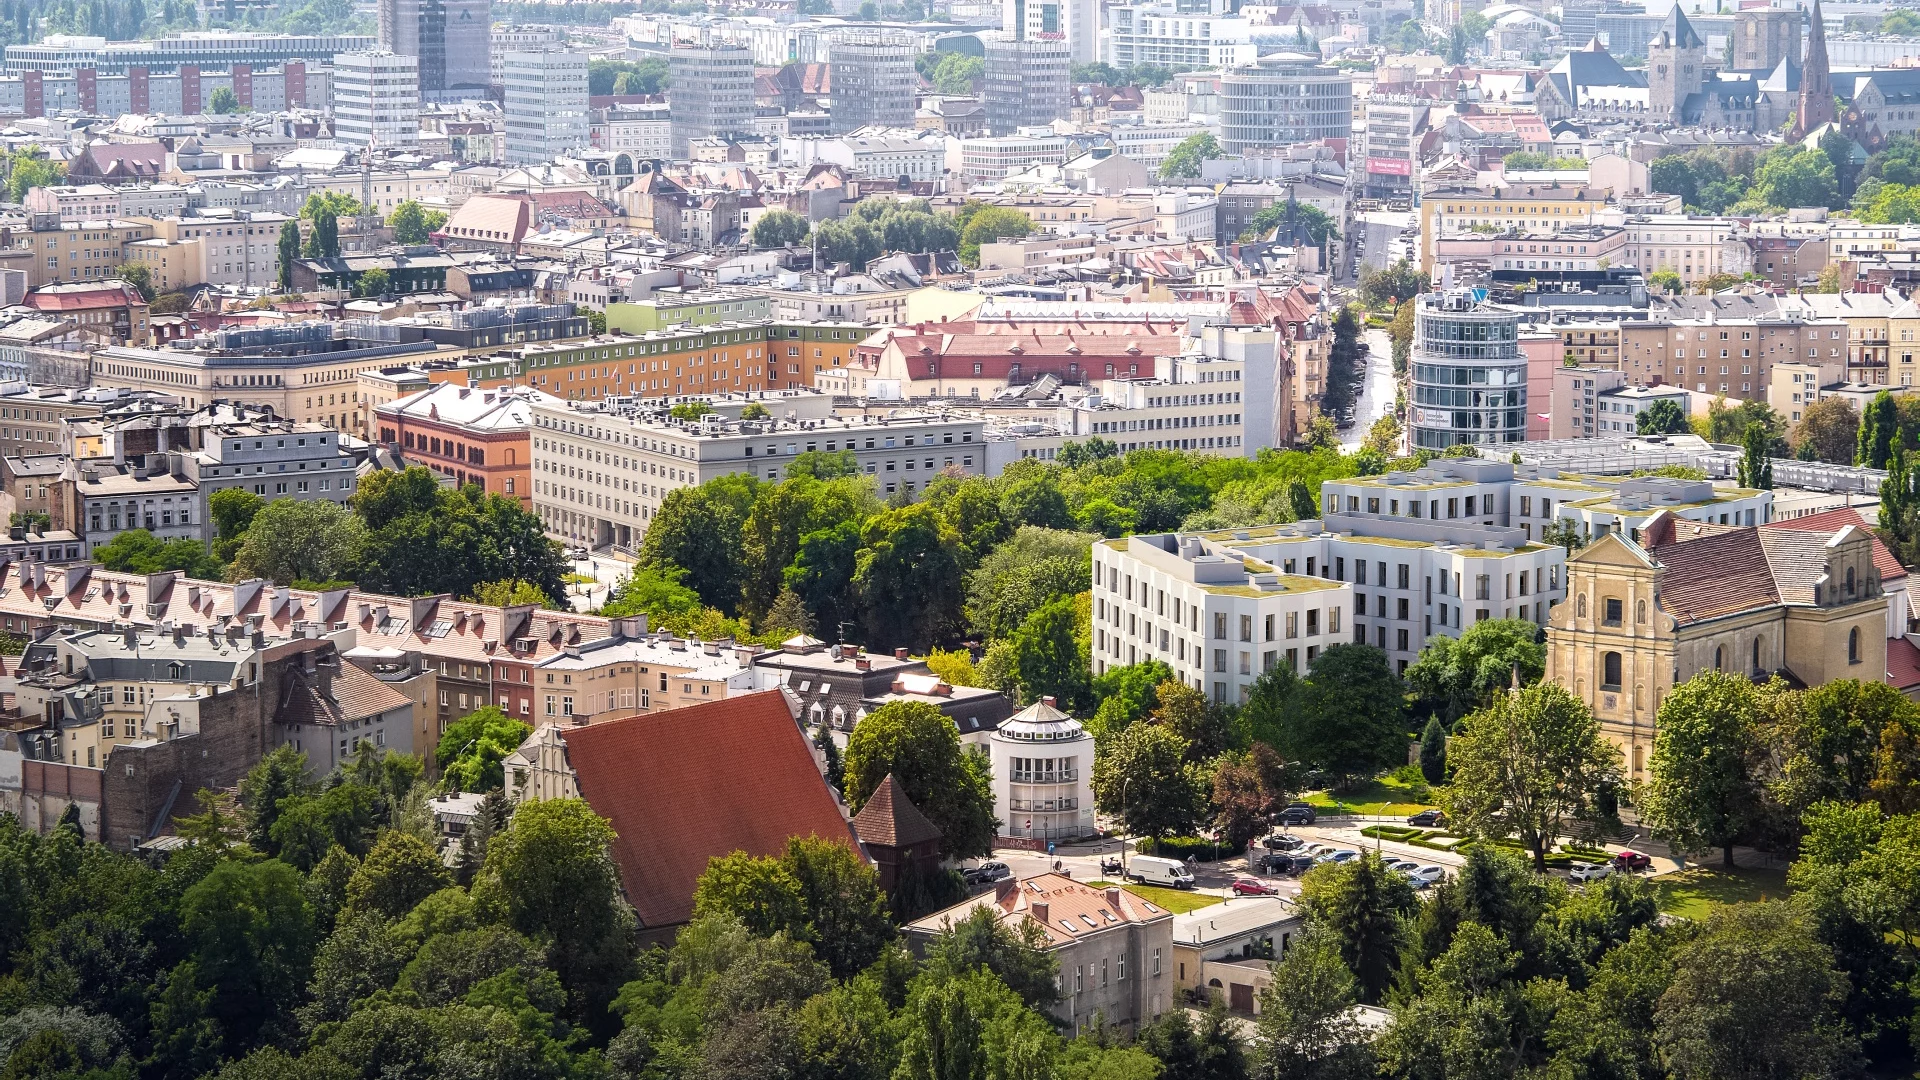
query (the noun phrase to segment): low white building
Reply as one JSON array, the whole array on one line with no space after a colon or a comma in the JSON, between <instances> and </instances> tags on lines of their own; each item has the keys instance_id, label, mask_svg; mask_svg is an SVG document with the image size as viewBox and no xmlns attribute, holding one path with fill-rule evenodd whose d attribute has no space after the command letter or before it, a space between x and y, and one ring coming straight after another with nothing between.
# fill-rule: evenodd
<instances>
[{"instance_id":1,"label":"low white building","mask_svg":"<svg viewBox=\"0 0 1920 1080\"><path fill-rule=\"evenodd\" d=\"M1078 721L1054 707L1053 699L1048 696L1007 720L986 740L992 769L996 816L1003 821L1002 835L1070 841L1094 834L1094 808L1091 778L1095 742Z\"/></svg>"}]
</instances>

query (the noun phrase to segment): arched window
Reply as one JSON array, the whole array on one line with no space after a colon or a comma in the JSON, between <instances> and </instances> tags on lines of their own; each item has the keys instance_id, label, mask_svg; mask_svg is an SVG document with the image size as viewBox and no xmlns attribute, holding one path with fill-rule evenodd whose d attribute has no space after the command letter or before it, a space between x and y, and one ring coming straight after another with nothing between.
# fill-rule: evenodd
<instances>
[{"instance_id":1,"label":"arched window","mask_svg":"<svg viewBox=\"0 0 1920 1080\"><path fill-rule=\"evenodd\" d=\"M1753 672L1758 673L1762 671L1761 660L1761 639L1757 636L1752 643L1751 649L1752 655L1751 668Z\"/></svg>"},{"instance_id":2,"label":"arched window","mask_svg":"<svg viewBox=\"0 0 1920 1080\"><path fill-rule=\"evenodd\" d=\"M1713 666L1715 670L1724 670L1724 649L1721 647L1716 647L1714 655L1714 661Z\"/></svg>"},{"instance_id":3,"label":"arched window","mask_svg":"<svg viewBox=\"0 0 1920 1080\"><path fill-rule=\"evenodd\" d=\"M1617 692L1621 689L1622 675L1622 657L1620 653L1611 651L1604 654L1603 659L1603 677L1601 689L1608 692Z\"/></svg>"},{"instance_id":4,"label":"arched window","mask_svg":"<svg viewBox=\"0 0 1920 1080\"><path fill-rule=\"evenodd\" d=\"M1856 570L1852 567L1848 567L1846 571L1846 593L1849 597L1853 597L1856 593Z\"/></svg>"},{"instance_id":5,"label":"arched window","mask_svg":"<svg viewBox=\"0 0 1920 1080\"><path fill-rule=\"evenodd\" d=\"M1849 630L1848 647L1849 664L1856 664L1861 662L1860 647L1860 632L1857 627Z\"/></svg>"}]
</instances>

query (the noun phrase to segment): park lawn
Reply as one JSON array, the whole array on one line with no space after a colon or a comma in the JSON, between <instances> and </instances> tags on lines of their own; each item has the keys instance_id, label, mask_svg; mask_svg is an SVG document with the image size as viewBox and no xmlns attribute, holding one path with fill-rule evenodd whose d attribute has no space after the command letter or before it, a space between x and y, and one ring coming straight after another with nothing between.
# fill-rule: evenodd
<instances>
[{"instance_id":1,"label":"park lawn","mask_svg":"<svg viewBox=\"0 0 1920 1080\"><path fill-rule=\"evenodd\" d=\"M1110 882L1097 880L1087 883L1093 887L1104 888L1110 885L1117 885L1170 912L1177 915L1221 903L1223 898L1215 895L1155 886Z\"/></svg>"},{"instance_id":2,"label":"park lawn","mask_svg":"<svg viewBox=\"0 0 1920 1080\"><path fill-rule=\"evenodd\" d=\"M1413 800L1411 786L1387 777L1367 782L1353 790L1337 796L1331 792L1320 792L1307 796L1305 801L1319 810L1330 810L1342 805L1353 813L1370 816L1409 816L1437 804Z\"/></svg>"},{"instance_id":3,"label":"park lawn","mask_svg":"<svg viewBox=\"0 0 1920 1080\"><path fill-rule=\"evenodd\" d=\"M1696 866L1686 870L1655 878L1654 883L1661 912L1696 920L1706 918L1716 906L1769 899L1785 899L1789 894L1784 870L1741 867L1731 871L1709 866Z\"/></svg>"}]
</instances>

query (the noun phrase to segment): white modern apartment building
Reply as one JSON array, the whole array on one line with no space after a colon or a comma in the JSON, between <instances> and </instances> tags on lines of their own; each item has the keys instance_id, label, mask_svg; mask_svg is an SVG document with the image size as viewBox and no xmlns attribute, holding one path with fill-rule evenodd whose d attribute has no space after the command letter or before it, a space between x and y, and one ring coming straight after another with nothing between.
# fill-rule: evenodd
<instances>
[{"instance_id":1,"label":"white modern apartment building","mask_svg":"<svg viewBox=\"0 0 1920 1080\"><path fill-rule=\"evenodd\" d=\"M980 137L958 140L959 171L964 179L971 183L997 181L1012 173L1043 164L1060 164L1066 162L1069 149L1068 140L1063 136L1048 134L1015 134L1017 135Z\"/></svg>"},{"instance_id":2,"label":"white modern apartment building","mask_svg":"<svg viewBox=\"0 0 1920 1080\"><path fill-rule=\"evenodd\" d=\"M559 51L539 52L509 52L504 59L504 109L506 160L513 164L540 164L590 145L588 123L588 56L584 53Z\"/></svg>"},{"instance_id":3,"label":"white modern apartment building","mask_svg":"<svg viewBox=\"0 0 1920 1080\"><path fill-rule=\"evenodd\" d=\"M1517 528L1525 540L1536 540L1556 521L1569 521L1587 540L1609 531L1632 534L1661 509L1681 519L1732 525L1760 525L1772 520L1772 491L1717 487L1711 482L1659 477L1612 477L1564 474L1556 470L1477 458L1438 458L1422 469L1329 481L1322 485L1322 508L1325 513L1413 522L1477 522L1484 526Z\"/></svg>"},{"instance_id":4,"label":"white modern apartment building","mask_svg":"<svg viewBox=\"0 0 1920 1080\"><path fill-rule=\"evenodd\" d=\"M490 84L495 87L504 87L505 59L508 53L536 51L565 47L566 31L560 27L533 25L497 25L491 28L489 66Z\"/></svg>"},{"instance_id":5,"label":"white modern apartment building","mask_svg":"<svg viewBox=\"0 0 1920 1080\"><path fill-rule=\"evenodd\" d=\"M839 164L857 175L873 179L892 180L905 176L916 182L938 182L944 177L947 163L945 139L936 133L917 133L910 130L893 129L864 131L833 137L787 137L780 141L781 163L805 167L819 160Z\"/></svg>"},{"instance_id":6,"label":"white modern apartment building","mask_svg":"<svg viewBox=\"0 0 1920 1080\"><path fill-rule=\"evenodd\" d=\"M381 51L345 53L335 57L334 106L334 141L353 147L402 147L417 144L419 133L420 94L418 57Z\"/></svg>"},{"instance_id":7,"label":"white modern apartment building","mask_svg":"<svg viewBox=\"0 0 1920 1080\"><path fill-rule=\"evenodd\" d=\"M1522 619L1544 625L1550 607L1564 597L1564 548L1529 541L1516 529L1465 522L1412 522L1334 513L1321 520L1194 534L1172 534L1098 543L1094 546L1094 663L1096 672L1134 657L1161 659L1217 702L1242 701L1261 672L1283 663L1303 673L1326 647L1351 641L1381 648L1396 671L1403 672L1433 635L1457 636L1474 623L1492 618ZM1193 586L1168 593L1176 615L1160 615L1161 589L1190 573ZM1178 639L1182 622L1190 639L1183 650ZM1126 592L1130 576L1136 583L1131 601Z\"/></svg>"},{"instance_id":8,"label":"white modern apartment building","mask_svg":"<svg viewBox=\"0 0 1920 1080\"><path fill-rule=\"evenodd\" d=\"M1257 55L1248 19L1228 12L1226 0L1212 0L1212 13L1191 14L1175 3L1151 3L1113 7L1108 10L1109 25L1106 61L1114 66L1160 65L1182 70L1231 67L1253 62Z\"/></svg>"},{"instance_id":9,"label":"white modern apartment building","mask_svg":"<svg viewBox=\"0 0 1920 1080\"><path fill-rule=\"evenodd\" d=\"M1091 778L1095 742L1078 721L1054 707L1054 698L1045 698L1007 720L987 738L996 816L1004 822L1005 835L1049 839L1076 839L1093 835L1095 828Z\"/></svg>"},{"instance_id":10,"label":"white modern apartment building","mask_svg":"<svg viewBox=\"0 0 1920 1080\"><path fill-rule=\"evenodd\" d=\"M1275 444L1277 335L1271 328L1206 326L1193 344L1194 352L1155 358L1152 377L1105 379L1098 384L1098 393L1059 408L1057 425L1065 437L1099 437L1115 443L1122 452L1147 448L1187 450L1223 456L1251 456Z\"/></svg>"},{"instance_id":11,"label":"white modern apartment building","mask_svg":"<svg viewBox=\"0 0 1920 1080\"><path fill-rule=\"evenodd\" d=\"M901 411L873 419L819 417L788 420L786 396L779 393L725 398L612 399L534 403L530 454L535 508L551 535L591 546L635 546L670 491L736 472L775 482L798 454L852 452L881 495L913 494L945 471L985 475L984 420L943 411ZM686 422L669 417L670 407L688 402L732 404L733 408ZM763 401L773 419L741 422L738 411L747 401Z\"/></svg>"}]
</instances>

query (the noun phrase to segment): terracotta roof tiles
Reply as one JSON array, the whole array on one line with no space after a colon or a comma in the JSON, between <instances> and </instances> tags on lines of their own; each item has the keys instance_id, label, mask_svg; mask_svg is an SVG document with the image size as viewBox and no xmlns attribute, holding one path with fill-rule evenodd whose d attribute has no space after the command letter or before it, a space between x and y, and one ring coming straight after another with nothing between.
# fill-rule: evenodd
<instances>
[{"instance_id":1,"label":"terracotta roof tiles","mask_svg":"<svg viewBox=\"0 0 1920 1080\"><path fill-rule=\"evenodd\" d=\"M1849 525L1869 530L1872 526L1857 509L1849 506L1828 511L1796 518L1774 521L1763 527L1770 530L1799 530L1821 532L1830 535ZM1876 535L1872 541L1875 565L1883 582L1890 582L1906 578L1908 571Z\"/></svg>"},{"instance_id":2,"label":"terracotta roof tiles","mask_svg":"<svg viewBox=\"0 0 1920 1080\"><path fill-rule=\"evenodd\" d=\"M679 925L691 920L694 888L709 859L738 851L764 856L782 853L789 837L815 835L857 846L851 828L826 782L783 693L771 691L560 731L583 798L598 814L609 819L617 835L613 850L627 895L646 928Z\"/></svg>"},{"instance_id":3,"label":"terracotta roof tiles","mask_svg":"<svg viewBox=\"0 0 1920 1080\"><path fill-rule=\"evenodd\" d=\"M856 833L865 843L884 847L905 848L927 841L941 839L942 833L911 801L890 772L851 821Z\"/></svg>"}]
</instances>

